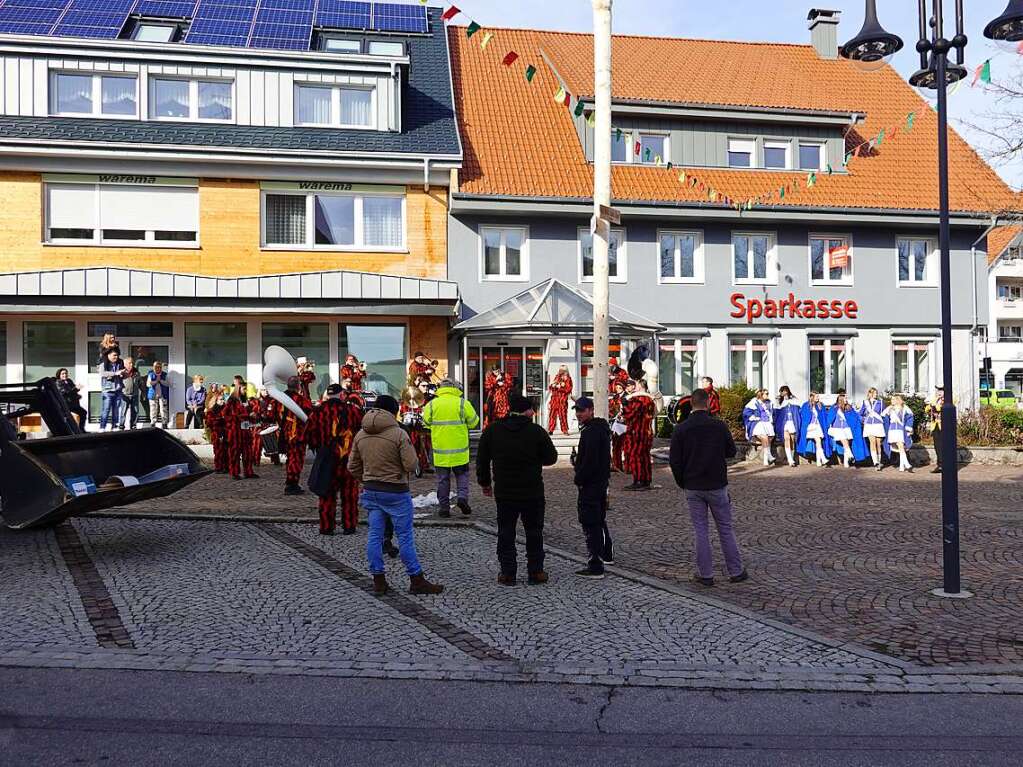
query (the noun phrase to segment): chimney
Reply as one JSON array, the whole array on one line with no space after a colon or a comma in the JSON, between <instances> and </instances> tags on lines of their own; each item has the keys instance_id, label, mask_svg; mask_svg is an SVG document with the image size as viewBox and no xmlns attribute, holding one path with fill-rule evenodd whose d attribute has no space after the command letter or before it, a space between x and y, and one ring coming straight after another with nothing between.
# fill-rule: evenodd
<instances>
[{"instance_id":1,"label":"chimney","mask_svg":"<svg viewBox=\"0 0 1023 767\"><path fill-rule=\"evenodd\" d=\"M807 17L811 34L811 42L817 53L822 59L838 59L838 27L841 10L811 9Z\"/></svg>"}]
</instances>

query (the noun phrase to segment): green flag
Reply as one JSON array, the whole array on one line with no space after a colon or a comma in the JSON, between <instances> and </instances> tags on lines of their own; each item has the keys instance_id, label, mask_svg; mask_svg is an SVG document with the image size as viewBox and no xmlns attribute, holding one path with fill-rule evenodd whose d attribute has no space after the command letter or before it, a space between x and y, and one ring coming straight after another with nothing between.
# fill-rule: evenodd
<instances>
[{"instance_id":1,"label":"green flag","mask_svg":"<svg viewBox=\"0 0 1023 767\"><path fill-rule=\"evenodd\" d=\"M906 122L906 129L908 133L913 130L915 119L915 112L911 112L907 115Z\"/></svg>"},{"instance_id":2,"label":"green flag","mask_svg":"<svg viewBox=\"0 0 1023 767\"><path fill-rule=\"evenodd\" d=\"M474 21L472 21L467 28L466 35L469 39L481 29L481 25Z\"/></svg>"},{"instance_id":3,"label":"green flag","mask_svg":"<svg viewBox=\"0 0 1023 767\"><path fill-rule=\"evenodd\" d=\"M530 65L526 69L525 74L526 80L531 83L537 72L536 66Z\"/></svg>"},{"instance_id":4,"label":"green flag","mask_svg":"<svg viewBox=\"0 0 1023 767\"><path fill-rule=\"evenodd\" d=\"M582 101L578 101L574 110L574 115L577 117L582 116L584 112L584 105Z\"/></svg>"}]
</instances>

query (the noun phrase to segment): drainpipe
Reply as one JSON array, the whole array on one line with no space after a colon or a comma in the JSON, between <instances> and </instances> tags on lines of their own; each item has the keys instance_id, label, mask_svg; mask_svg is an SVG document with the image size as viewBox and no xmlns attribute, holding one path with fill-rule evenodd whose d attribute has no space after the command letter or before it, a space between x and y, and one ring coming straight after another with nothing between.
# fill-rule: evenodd
<instances>
[{"instance_id":1,"label":"drainpipe","mask_svg":"<svg viewBox=\"0 0 1023 767\"><path fill-rule=\"evenodd\" d=\"M998 214L992 216L991 222L987 229L971 244L971 271L973 290L973 319L970 336L970 355L975 365L976 355L976 337L979 326L979 308L978 303L976 261L977 245L989 235L998 225ZM976 409L978 404L979 386L970 385L971 397L971 409Z\"/></svg>"},{"instance_id":2,"label":"drainpipe","mask_svg":"<svg viewBox=\"0 0 1023 767\"><path fill-rule=\"evenodd\" d=\"M424 169L424 192L430 192L430 158L425 158L423 167Z\"/></svg>"}]
</instances>

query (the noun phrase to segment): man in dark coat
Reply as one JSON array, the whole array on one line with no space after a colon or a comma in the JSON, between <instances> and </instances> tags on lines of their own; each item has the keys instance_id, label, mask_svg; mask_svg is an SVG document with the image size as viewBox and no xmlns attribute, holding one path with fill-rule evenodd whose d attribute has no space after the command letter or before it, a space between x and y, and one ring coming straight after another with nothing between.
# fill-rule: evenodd
<instances>
[{"instance_id":1,"label":"man in dark coat","mask_svg":"<svg viewBox=\"0 0 1023 767\"><path fill-rule=\"evenodd\" d=\"M604 564L613 562L613 546L606 522L609 480L611 472L611 429L606 419L594 417L594 402L588 397L580 397L574 407L581 430L574 466L575 470L574 481L578 489L578 518L584 532L589 556L588 566L575 574L583 577L599 579L604 577Z\"/></svg>"},{"instance_id":2,"label":"man in dark coat","mask_svg":"<svg viewBox=\"0 0 1023 767\"><path fill-rule=\"evenodd\" d=\"M543 539L545 500L542 468L557 463L557 451L547 431L534 422L535 414L532 403L522 395L512 394L509 398L510 413L491 423L484 431L479 444L477 456L477 479L484 495L496 499L499 532L497 550L501 571L497 583L510 586L516 584L517 560L515 540L518 520L521 516L526 538L528 583L534 585L546 583L549 577L544 570L545 553Z\"/></svg>"}]
</instances>

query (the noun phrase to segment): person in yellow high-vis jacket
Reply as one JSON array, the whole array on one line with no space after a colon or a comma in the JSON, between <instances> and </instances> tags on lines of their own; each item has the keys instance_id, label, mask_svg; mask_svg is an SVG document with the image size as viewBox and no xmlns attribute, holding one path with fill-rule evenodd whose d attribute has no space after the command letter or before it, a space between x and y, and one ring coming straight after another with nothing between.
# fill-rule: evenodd
<instances>
[{"instance_id":1,"label":"person in yellow high-vis jacket","mask_svg":"<svg viewBox=\"0 0 1023 767\"><path fill-rule=\"evenodd\" d=\"M450 517L450 491L452 474L455 478L457 486L457 505L464 515L472 514L468 499L470 452L469 431L479 425L480 419L472 404L465 399L461 384L446 378L439 385L434 398L427 403L423 411L423 425L431 431L434 465L437 477L437 493L440 507L439 516Z\"/></svg>"}]
</instances>

